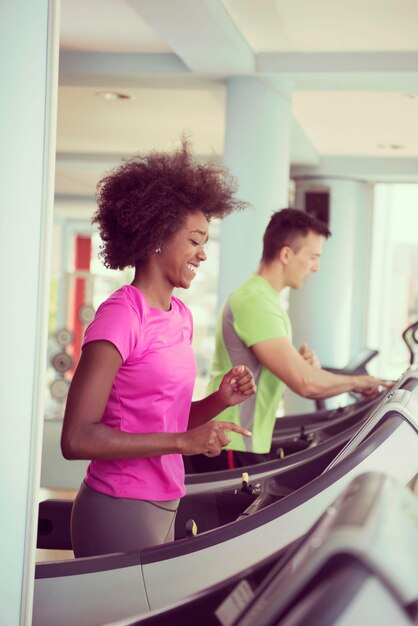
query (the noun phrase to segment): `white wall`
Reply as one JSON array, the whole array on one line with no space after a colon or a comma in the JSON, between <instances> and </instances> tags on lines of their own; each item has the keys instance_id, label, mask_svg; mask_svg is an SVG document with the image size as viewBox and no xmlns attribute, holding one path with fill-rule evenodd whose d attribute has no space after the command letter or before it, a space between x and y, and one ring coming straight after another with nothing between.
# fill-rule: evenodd
<instances>
[{"instance_id":1,"label":"white wall","mask_svg":"<svg viewBox=\"0 0 418 626\"><path fill-rule=\"evenodd\" d=\"M0 352L2 356L0 400L1 448L1 474L0 489L1 512L0 622L8 626L31 623L31 612L37 513L36 499L39 482L40 440L42 432L42 394L45 365L49 269L49 236L51 231L53 162L54 146L58 48L54 37L58 31L57 5L46 0L14 0L0 4L0 57L2 65L0 76L2 139L0 146L1 207L0 218L0 281L2 296L0 311Z\"/></svg>"}]
</instances>

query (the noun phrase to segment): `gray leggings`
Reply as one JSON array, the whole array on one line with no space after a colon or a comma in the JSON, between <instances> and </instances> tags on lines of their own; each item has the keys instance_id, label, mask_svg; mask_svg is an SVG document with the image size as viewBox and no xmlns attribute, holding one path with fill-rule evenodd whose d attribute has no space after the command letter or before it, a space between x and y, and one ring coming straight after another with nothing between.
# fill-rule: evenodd
<instances>
[{"instance_id":1,"label":"gray leggings","mask_svg":"<svg viewBox=\"0 0 418 626\"><path fill-rule=\"evenodd\" d=\"M84 557L119 552L127 552L167 542L174 540L174 523L179 501L178 499L169 501L150 501L122 498L115 498L96 491L83 482L74 502L71 518L71 539L75 557Z\"/></svg>"}]
</instances>

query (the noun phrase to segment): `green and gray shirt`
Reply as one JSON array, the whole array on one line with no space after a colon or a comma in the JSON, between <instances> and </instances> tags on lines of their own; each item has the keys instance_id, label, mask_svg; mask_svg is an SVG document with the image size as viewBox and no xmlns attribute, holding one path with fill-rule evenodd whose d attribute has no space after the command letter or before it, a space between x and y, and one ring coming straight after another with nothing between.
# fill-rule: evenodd
<instances>
[{"instance_id":1,"label":"green and gray shirt","mask_svg":"<svg viewBox=\"0 0 418 626\"><path fill-rule=\"evenodd\" d=\"M270 449L277 409L284 390L285 384L260 363L251 349L252 345L262 341L275 338L286 337L291 341L291 324L288 316L280 304L278 292L261 276L254 275L233 292L225 304L218 320L216 335L216 345L208 389L208 394L217 390L223 377L233 366L241 364L248 366L252 370L257 386L257 394L239 405L230 407L218 415L215 419L240 424L252 432L252 437L248 438L233 432L228 433L232 440L226 449L257 453L268 453Z\"/></svg>"}]
</instances>

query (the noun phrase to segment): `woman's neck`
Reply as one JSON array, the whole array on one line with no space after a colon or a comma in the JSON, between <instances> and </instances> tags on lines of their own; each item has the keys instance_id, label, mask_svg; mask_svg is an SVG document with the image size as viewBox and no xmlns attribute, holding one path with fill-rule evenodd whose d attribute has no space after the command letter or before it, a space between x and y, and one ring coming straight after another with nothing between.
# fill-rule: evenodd
<instances>
[{"instance_id":1,"label":"woman's neck","mask_svg":"<svg viewBox=\"0 0 418 626\"><path fill-rule=\"evenodd\" d=\"M173 287L163 280L161 275L154 271L149 267L146 268L136 269L134 278L131 284L133 286L142 292L149 306L153 308L157 308L168 311L171 307L171 302Z\"/></svg>"}]
</instances>

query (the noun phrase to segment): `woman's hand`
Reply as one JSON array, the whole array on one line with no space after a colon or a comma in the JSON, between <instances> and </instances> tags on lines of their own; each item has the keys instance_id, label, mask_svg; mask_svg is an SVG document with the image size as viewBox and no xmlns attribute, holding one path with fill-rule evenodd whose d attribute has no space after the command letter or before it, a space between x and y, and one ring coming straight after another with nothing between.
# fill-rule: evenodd
<instances>
[{"instance_id":1,"label":"woman's hand","mask_svg":"<svg viewBox=\"0 0 418 626\"><path fill-rule=\"evenodd\" d=\"M225 407L233 406L244 401L256 393L256 386L253 374L245 365L239 365L232 368L222 379L218 392L219 397L225 406Z\"/></svg>"},{"instance_id":2,"label":"woman's hand","mask_svg":"<svg viewBox=\"0 0 418 626\"><path fill-rule=\"evenodd\" d=\"M213 457L219 455L223 448L232 440L226 433L228 431L236 432L248 437L252 434L242 427L233 423L217 421L211 421L204 424L179 435L179 447L182 454L188 456L188 455L203 454L209 457Z\"/></svg>"},{"instance_id":3,"label":"woman's hand","mask_svg":"<svg viewBox=\"0 0 418 626\"><path fill-rule=\"evenodd\" d=\"M211 420L216 416L229 407L235 405L244 401L256 393L256 389L253 374L246 366L239 365L232 368L223 378L218 390L201 400L191 402L189 418L188 429L191 430Z\"/></svg>"}]
</instances>

